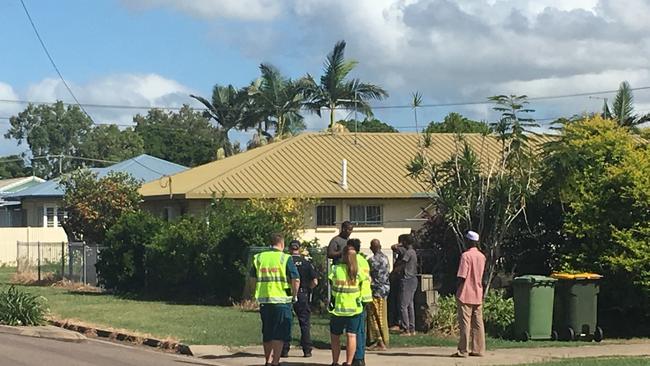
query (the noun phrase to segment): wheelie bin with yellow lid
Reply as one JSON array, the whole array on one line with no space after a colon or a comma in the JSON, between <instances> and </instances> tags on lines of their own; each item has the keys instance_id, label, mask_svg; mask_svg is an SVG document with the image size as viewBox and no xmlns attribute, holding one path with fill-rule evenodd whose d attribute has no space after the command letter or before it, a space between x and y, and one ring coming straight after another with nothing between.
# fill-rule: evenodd
<instances>
[{"instance_id":1,"label":"wheelie bin with yellow lid","mask_svg":"<svg viewBox=\"0 0 650 366\"><path fill-rule=\"evenodd\" d=\"M573 340L584 339L599 342L604 338L603 330L598 326L597 307L599 288L599 281L603 276L591 273L580 273L576 274L564 273L555 273L550 276L558 280L555 289L555 296L553 316L553 336L561 340Z\"/></svg>"}]
</instances>

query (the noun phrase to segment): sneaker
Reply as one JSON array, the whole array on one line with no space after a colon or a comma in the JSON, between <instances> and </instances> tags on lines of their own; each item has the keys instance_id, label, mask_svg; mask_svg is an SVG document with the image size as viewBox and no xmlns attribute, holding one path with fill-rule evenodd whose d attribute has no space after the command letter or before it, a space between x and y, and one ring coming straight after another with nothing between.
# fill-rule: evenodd
<instances>
[{"instance_id":1,"label":"sneaker","mask_svg":"<svg viewBox=\"0 0 650 366\"><path fill-rule=\"evenodd\" d=\"M461 352L457 352L453 354L449 357L458 358L466 358L467 356L467 354L459 353Z\"/></svg>"},{"instance_id":2,"label":"sneaker","mask_svg":"<svg viewBox=\"0 0 650 366\"><path fill-rule=\"evenodd\" d=\"M303 357L308 358L312 357L312 351L310 350L306 350L304 351L303 352Z\"/></svg>"},{"instance_id":3,"label":"sneaker","mask_svg":"<svg viewBox=\"0 0 650 366\"><path fill-rule=\"evenodd\" d=\"M468 356L475 357L483 357L483 354L479 353L472 352L468 354L470 355Z\"/></svg>"},{"instance_id":4,"label":"sneaker","mask_svg":"<svg viewBox=\"0 0 650 366\"><path fill-rule=\"evenodd\" d=\"M361 359L354 359L351 366L365 366L365 360Z\"/></svg>"},{"instance_id":5,"label":"sneaker","mask_svg":"<svg viewBox=\"0 0 650 366\"><path fill-rule=\"evenodd\" d=\"M288 358L289 356L289 352L287 351L283 351L280 356L282 358Z\"/></svg>"}]
</instances>

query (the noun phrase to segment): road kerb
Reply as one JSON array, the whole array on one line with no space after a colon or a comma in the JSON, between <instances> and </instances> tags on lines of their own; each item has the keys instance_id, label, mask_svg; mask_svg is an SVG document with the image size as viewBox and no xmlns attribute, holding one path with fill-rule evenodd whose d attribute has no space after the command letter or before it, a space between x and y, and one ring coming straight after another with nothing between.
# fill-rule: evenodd
<instances>
[{"instance_id":1,"label":"road kerb","mask_svg":"<svg viewBox=\"0 0 650 366\"><path fill-rule=\"evenodd\" d=\"M54 326L24 326L18 327L12 326L0 325L0 333L17 335L61 341L79 343L86 341L86 337L82 334L77 333Z\"/></svg>"},{"instance_id":2,"label":"road kerb","mask_svg":"<svg viewBox=\"0 0 650 366\"><path fill-rule=\"evenodd\" d=\"M131 334L84 325L77 324L67 321L50 320L49 323L54 326L83 334L87 336L94 337L108 338L108 339L131 343L138 344L173 352L178 354L187 355L193 355L188 345L177 342L173 342L147 337L143 337L135 334Z\"/></svg>"}]
</instances>

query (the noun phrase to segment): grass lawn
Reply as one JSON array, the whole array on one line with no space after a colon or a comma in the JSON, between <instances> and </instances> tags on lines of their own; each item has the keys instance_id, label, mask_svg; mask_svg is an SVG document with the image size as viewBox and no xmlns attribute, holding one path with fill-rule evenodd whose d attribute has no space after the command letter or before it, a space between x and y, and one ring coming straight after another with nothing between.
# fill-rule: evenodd
<instances>
[{"instance_id":1,"label":"grass lawn","mask_svg":"<svg viewBox=\"0 0 650 366\"><path fill-rule=\"evenodd\" d=\"M644 366L650 364L650 358L585 358L581 359L574 359L541 363L518 365L521 366Z\"/></svg>"},{"instance_id":2,"label":"grass lawn","mask_svg":"<svg viewBox=\"0 0 650 366\"><path fill-rule=\"evenodd\" d=\"M198 305L182 305L156 301L137 301L104 294L84 294L74 293L64 289L49 287L23 286L27 291L47 298L51 313L58 319L73 319L99 326L130 330L163 338L168 337L174 338L188 344L217 344L229 346L237 346L258 344L260 339L260 323L258 314L253 312L242 312L235 308ZM455 346L456 339L440 338L425 334L412 337L392 336L391 347L444 346ZM585 345L590 343L562 342L518 342L495 339L488 339L488 348L502 348L565 346ZM316 347L326 347L329 343L329 332L328 321L325 317L316 316L312 317L312 337ZM0 268L0 286L6 285L15 269L11 268ZM299 340L299 326L294 326L294 339Z\"/></svg>"}]
</instances>

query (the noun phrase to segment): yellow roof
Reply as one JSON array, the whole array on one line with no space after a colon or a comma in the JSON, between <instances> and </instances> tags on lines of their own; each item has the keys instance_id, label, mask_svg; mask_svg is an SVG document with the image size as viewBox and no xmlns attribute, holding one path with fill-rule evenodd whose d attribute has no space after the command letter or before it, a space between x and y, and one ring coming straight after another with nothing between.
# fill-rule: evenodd
<instances>
[{"instance_id":1,"label":"yellow roof","mask_svg":"<svg viewBox=\"0 0 650 366\"><path fill-rule=\"evenodd\" d=\"M215 195L236 198L299 196L318 198L400 198L422 196L423 187L407 175L406 167L419 150L418 141L419 135L414 133L360 133L356 135L351 133L306 133L187 170L169 177L165 177L142 186L140 193L146 198L167 197L194 199L208 199ZM432 161L441 162L449 158L456 148L454 134L432 134L432 144L425 152ZM497 160L501 144L495 137L469 134L464 137L477 153L483 152L483 162ZM343 189L340 185L343 159L347 159L348 189ZM551 137L537 137L538 142L550 141Z\"/></svg>"}]
</instances>

